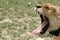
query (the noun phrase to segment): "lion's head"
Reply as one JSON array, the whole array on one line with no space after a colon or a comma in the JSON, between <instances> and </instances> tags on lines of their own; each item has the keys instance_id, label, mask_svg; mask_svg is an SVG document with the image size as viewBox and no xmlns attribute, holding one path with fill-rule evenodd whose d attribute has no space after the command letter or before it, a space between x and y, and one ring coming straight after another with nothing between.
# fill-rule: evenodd
<instances>
[{"instance_id":1,"label":"lion's head","mask_svg":"<svg viewBox=\"0 0 60 40\"><path fill-rule=\"evenodd\" d=\"M60 24L59 24L60 22L59 19L57 19L57 12L58 12L58 10L56 6L53 5L50 5L50 4L38 4L38 5L37 4L35 9L39 16L40 15L40 18L41 18L41 27L39 27L37 29L33 31L33 33L39 33L40 32L42 34L45 33L50 28L50 31L52 31L52 30L56 30L56 31L54 31L54 32L59 32L60 31ZM57 31L58 29L59 31ZM51 32L50 33L51 33ZM52 33L53 33L53 32Z\"/></svg>"},{"instance_id":2,"label":"lion's head","mask_svg":"<svg viewBox=\"0 0 60 40\"><path fill-rule=\"evenodd\" d=\"M47 16L48 14L48 16L51 15L49 16L55 15L56 11L55 7L53 5L45 4L40 4L42 5L38 4L36 6L36 11L38 14L42 14Z\"/></svg>"}]
</instances>

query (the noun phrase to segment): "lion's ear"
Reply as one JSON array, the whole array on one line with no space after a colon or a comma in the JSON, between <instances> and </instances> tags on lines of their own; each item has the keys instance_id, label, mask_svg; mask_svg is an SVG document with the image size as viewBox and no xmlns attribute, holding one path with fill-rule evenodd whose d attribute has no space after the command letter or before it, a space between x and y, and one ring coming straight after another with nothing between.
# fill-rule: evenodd
<instances>
[{"instance_id":1,"label":"lion's ear","mask_svg":"<svg viewBox=\"0 0 60 40\"><path fill-rule=\"evenodd\" d=\"M43 7L49 10L49 7L47 6L45 7Z\"/></svg>"}]
</instances>

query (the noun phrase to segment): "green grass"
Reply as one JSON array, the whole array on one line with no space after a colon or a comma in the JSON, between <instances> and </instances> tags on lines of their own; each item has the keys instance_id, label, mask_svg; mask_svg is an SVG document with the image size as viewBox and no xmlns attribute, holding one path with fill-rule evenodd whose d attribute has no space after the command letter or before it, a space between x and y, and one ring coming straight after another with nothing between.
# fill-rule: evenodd
<instances>
[{"instance_id":1,"label":"green grass","mask_svg":"<svg viewBox=\"0 0 60 40\"><path fill-rule=\"evenodd\" d=\"M41 4L50 3L56 5L60 5L60 0L45 0L47 1L43 0L0 0L0 23L1 21L0 26L0 40L28 40L34 37L28 36L25 34L26 30L30 32L34 29L40 25L40 19L38 15L36 14L34 10L35 4ZM4 22L3 23L4 19L11 19L9 20L13 22ZM31 3L29 6L28 3L31 2ZM35 40L34 38L33 40Z\"/></svg>"}]
</instances>

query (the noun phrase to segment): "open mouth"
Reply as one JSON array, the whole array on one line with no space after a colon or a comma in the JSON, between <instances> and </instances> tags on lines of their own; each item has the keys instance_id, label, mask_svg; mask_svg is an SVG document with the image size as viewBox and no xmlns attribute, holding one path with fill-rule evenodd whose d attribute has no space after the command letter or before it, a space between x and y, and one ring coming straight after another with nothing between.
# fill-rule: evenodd
<instances>
[{"instance_id":1,"label":"open mouth","mask_svg":"<svg viewBox=\"0 0 60 40\"><path fill-rule=\"evenodd\" d=\"M36 29L32 31L32 34L39 34L37 33L44 34L46 32L49 27L49 21L48 17L44 15L44 13L41 8L40 9L38 5L36 9L35 8L36 12L36 14L37 12L41 19L41 25Z\"/></svg>"},{"instance_id":2,"label":"open mouth","mask_svg":"<svg viewBox=\"0 0 60 40\"><path fill-rule=\"evenodd\" d=\"M42 34L44 34L47 30L49 27L49 21L48 17L44 16L43 18L43 14L40 15L41 21L41 25L40 29L43 30L39 33Z\"/></svg>"},{"instance_id":3,"label":"open mouth","mask_svg":"<svg viewBox=\"0 0 60 40\"><path fill-rule=\"evenodd\" d=\"M42 14L40 15L41 21L41 25L36 29L32 31L32 34L39 34L37 33L44 34L46 32L49 27L49 22L48 17L47 17Z\"/></svg>"}]
</instances>

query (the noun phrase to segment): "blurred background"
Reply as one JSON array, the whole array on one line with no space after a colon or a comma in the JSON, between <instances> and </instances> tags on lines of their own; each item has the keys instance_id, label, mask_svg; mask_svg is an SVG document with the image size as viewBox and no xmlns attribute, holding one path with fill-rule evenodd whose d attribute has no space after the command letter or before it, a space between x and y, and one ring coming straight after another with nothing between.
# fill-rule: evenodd
<instances>
[{"instance_id":1,"label":"blurred background","mask_svg":"<svg viewBox=\"0 0 60 40\"><path fill-rule=\"evenodd\" d=\"M40 24L40 18L35 12L34 7L35 9L35 4L46 4L50 3L51 4L60 6L60 0L0 0L0 40L41 40L38 38L42 37L40 38L47 37L49 38L49 36L45 34L43 35L45 36L41 35L34 37L30 36L32 35L27 35L28 33L26 32L32 32L32 30L33 30L39 26ZM48 34L48 33L47 32L47 34Z\"/></svg>"}]
</instances>

